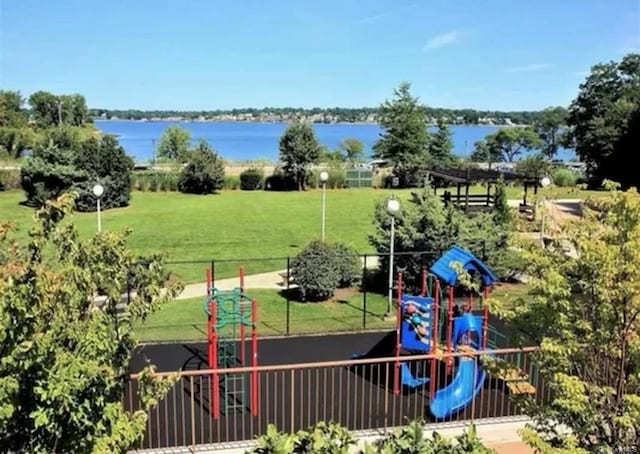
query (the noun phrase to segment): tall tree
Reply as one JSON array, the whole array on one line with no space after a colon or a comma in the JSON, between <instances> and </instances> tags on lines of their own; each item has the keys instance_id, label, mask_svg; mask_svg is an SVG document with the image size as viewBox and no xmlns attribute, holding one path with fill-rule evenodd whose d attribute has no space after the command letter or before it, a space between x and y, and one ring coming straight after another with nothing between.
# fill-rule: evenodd
<instances>
[{"instance_id":1,"label":"tall tree","mask_svg":"<svg viewBox=\"0 0 640 454\"><path fill-rule=\"evenodd\" d=\"M364 148L364 144L359 139L350 137L342 140L339 146L340 151L342 156L342 160L347 162L354 163L360 160L363 156Z\"/></svg>"},{"instance_id":2,"label":"tall tree","mask_svg":"<svg viewBox=\"0 0 640 454\"><path fill-rule=\"evenodd\" d=\"M59 97L49 92L43 91L37 91L30 95L28 100L35 123L39 126L46 127L56 126L61 124L62 108Z\"/></svg>"},{"instance_id":3,"label":"tall tree","mask_svg":"<svg viewBox=\"0 0 640 454\"><path fill-rule=\"evenodd\" d=\"M566 127L568 112L566 108L562 107L550 107L545 109L541 112L539 117L534 123L533 127L542 142L541 151L544 156L551 159L555 156L559 148L564 141L564 130Z\"/></svg>"},{"instance_id":4,"label":"tall tree","mask_svg":"<svg viewBox=\"0 0 640 454\"><path fill-rule=\"evenodd\" d=\"M569 108L568 125L570 129L571 140L577 154L587 165L588 172L594 184L598 185L605 179L617 181L625 187L640 185L640 176L635 167L627 164L634 160L640 147L640 54L628 54L620 62L612 62L595 65L586 79L581 85L578 95Z\"/></svg>"},{"instance_id":5,"label":"tall tree","mask_svg":"<svg viewBox=\"0 0 640 454\"><path fill-rule=\"evenodd\" d=\"M211 146L206 141L201 139L194 150L190 151L187 164L182 170L178 186L180 191L185 193L202 194L209 194L220 190L223 186L224 181L225 165L223 160Z\"/></svg>"},{"instance_id":6,"label":"tall tree","mask_svg":"<svg viewBox=\"0 0 640 454\"><path fill-rule=\"evenodd\" d=\"M534 421L525 438L542 453L606 453L632 451L640 445L638 423L640 416L640 286L640 195L634 190L617 193L597 204L597 211L586 209L584 218L561 226L560 237L571 240L578 253L569 257L561 247L543 249L534 243L526 250L527 274L530 278L530 297L522 298L503 314L522 336L523 342L541 345L535 357L550 397L543 402L524 401L524 408Z\"/></svg>"},{"instance_id":7,"label":"tall tree","mask_svg":"<svg viewBox=\"0 0 640 454\"><path fill-rule=\"evenodd\" d=\"M429 144L429 151L432 160L435 164L443 166L449 166L454 162L452 133L447 124L444 120L439 119L437 123L437 130L435 134L433 134Z\"/></svg>"},{"instance_id":8,"label":"tall tree","mask_svg":"<svg viewBox=\"0 0 640 454\"><path fill-rule=\"evenodd\" d=\"M379 139L373 146L374 157L387 160L394 166L393 174L398 177L401 187L423 186L426 176L426 169L430 161L428 148L429 144L428 122L425 109L419 102L418 98L411 96L410 83L404 82L393 92L394 96L392 100L386 100L379 108L379 123L383 129Z\"/></svg>"},{"instance_id":9,"label":"tall tree","mask_svg":"<svg viewBox=\"0 0 640 454\"><path fill-rule=\"evenodd\" d=\"M540 139L533 129L520 127L504 127L493 133L486 136L483 142L476 143L476 149L470 158L475 161L487 161L487 156L491 162L502 161L513 162L516 156L525 151L539 148L543 145Z\"/></svg>"},{"instance_id":10,"label":"tall tree","mask_svg":"<svg viewBox=\"0 0 640 454\"><path fill-rule=\"evenodd\" d=\"M279 144L280 159L283 163L284 172L294 179L298 190L305 190L305 185L306 177L309 165L317 161L320 155L321 148L316 138L315 133L311 125L305 122L297 122L288 126L280 139Z\"/></svg>"},{"instance_id":11,"label":"tall tree","mask_svg":"<svg viewBox=\"0 0 640 454\"><path fill-rule=\"evenodd\" d=\"M169 381L150 376L151 367L145 370L138 391L142 409L133 412L126 410L124 402L130 363L136 344L134 326L175 296L179 288L175 285L166 286L168 272L158 257L137 257L126 247L126 233L111 232L82 240L73 225L64 220L73 207L72 195L66 195L57 201L46 205L34 215L35 224L26 243L15 240L5 222L0 224L0 357L0 444L5 452L69 452L80 453L103 452L127 452L142 436L146 427L147 411L168 388ZM119 315L117 307L128 284L131 298ZM107 298L102 306L95 302L98 294Z\"/></svg>"},{"instance_id":12,"label":"tall tree","mask_svg":"<svg viewBox=\"0 0 640 454\"><path fill-rule=\"evenodd\" d=\"M179 126L169 126L164 131L161 137L157 152L158 157L180 162L186 162L189 157L189 151L191 144L191 135L189 131Z\"/></svg>"},{"instance_id":13,"label":"tall tree","mask_svg":"<svg viewBox=\"0 0 640 454\"><path fill-rule=\"evenodd\" d=\"M0 90L0 127L20 128L26 126L27 120L27 116L23 106L23 98L19 91L12 91Z\"/></svg>"}]
</instances>

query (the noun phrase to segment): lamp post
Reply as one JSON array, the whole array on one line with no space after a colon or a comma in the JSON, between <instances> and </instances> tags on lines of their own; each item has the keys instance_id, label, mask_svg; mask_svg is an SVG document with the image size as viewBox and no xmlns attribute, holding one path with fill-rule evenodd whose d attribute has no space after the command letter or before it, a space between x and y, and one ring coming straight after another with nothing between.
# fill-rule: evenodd
<instances>
[{"instance_id":1,"label":"lamp post","mask_svg":"<svg viewBox=\"0 0 640 454\"><path fill-rule=\"evenodd\" d=\"M540 240L543 247L544 245L544 234L545 220L544 205L543 208L541 215L541 219ZM542 186L543 190L551 184L551 180L549 177L545 176L540 181L540 185ZM545 202L545 197L543 197L543 204L546 205Z\"/></svg>"},{"instance_id":2,"label":"lamp post","mask_svg":"<svg viewBox=\"0 0 640 454\"><path fill-rule=\"evenodd\" d=\"M325 240L325 227L326 221L325 223L326 211L326 185L329 176L327 171L322 171L320 174L320 180L322 184L322 211L321 218L322 216L321 225L321 237L323 243Z\"/></svg>"},{"instance_id":3,"label":"lamp post","mask_svg":"<svg viewBox=\"0 0 640 454\"><path fill-rule=\"evenodd\" d=\"M93 193L95 196L97 200L97 228L98 232L101 232L101 198L104 192L104 188L101 184L97 183L99 184L94 185L92 189Z\"/></svg>"},{"instance_id":4,"label":"lamp post","mask_svg":"<svg viewBox=\"0 0 640 454\"><path fill-rule=\"evenodd\" d=\"M388 288L387 316L391 314L392 310L393 289L394 269L394 247L395 225L395 218L400 209L400 204L398 200L392 198L387 201L386 211L390 214L391 218L390 245L389 265Z\"/></svg>"}]
</instances>

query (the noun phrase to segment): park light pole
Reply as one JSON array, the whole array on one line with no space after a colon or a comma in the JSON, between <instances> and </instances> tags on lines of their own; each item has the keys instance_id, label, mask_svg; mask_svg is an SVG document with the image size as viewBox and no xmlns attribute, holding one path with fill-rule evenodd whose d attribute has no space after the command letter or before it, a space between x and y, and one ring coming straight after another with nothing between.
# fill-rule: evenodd
<instances>
[{"instance_id":1,"label":"park light pole","mask_svg":"<svg viewBox=\"0 0 640 454\"><path fill-rule=\"evenodd\" d=\"M546 206L546 201L544 195L543 196L543 208L541 214L540 240L543 247L544 247L544 238L545 218L545 214L544 210ZM543 190L551 184L551 180L549 177L545 176L540 180L540 184L543 189Z\"/></svg>"},{"instance_id":2,"label":"park light pole","mask_svg":"<svg viewBox=\"0 0 640 454\"><path fill-rule=\"evenodd\" d=\"M392 198L387 201L386 209L391 217L390 246L389 264L388 287L388 295L387 310L386 314L387 316L391 315L392 309L393 291L394 269L394 248L395 226L395 220L396 216L400 210L400 204L398 200Z\"/></svg>"},{"instance_id":3,"label":"park light pole","mask_svg":"<svg viewBox=\"0 0 640 454\"><path fill-rule=\"evenodd\" d=\"M97 202L97 228L98 232L101 232L101 198L104 192L104 186L98 183L99 184L94 185L92 189L94 195L95 195Z\"/></svg>"},{"instance_id":4,"label":"park light pole","mask_svg":"<svg viewBox=\"0 0 640 454\"><path fill-rule=\"evenodd\" d=\"M320 180L322 184L322 208L321 219L321 238L323 243L325 240L325 230L326 220L325 222L326 214L326 185L329 176L327 171L322 171L320 174Z\"/></svg>"}]
</instances>

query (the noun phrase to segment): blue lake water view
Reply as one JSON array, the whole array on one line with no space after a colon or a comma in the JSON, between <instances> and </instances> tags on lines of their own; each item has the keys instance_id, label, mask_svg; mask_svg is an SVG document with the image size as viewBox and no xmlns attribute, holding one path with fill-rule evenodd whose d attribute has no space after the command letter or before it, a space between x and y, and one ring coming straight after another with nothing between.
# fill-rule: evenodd
<instances>
[{"instance_id":1,"label":"blue lake water view","mask_svg":"<svg viewBox=\"0 0 640 454\"><path fill-rule=\"evenodd\" d=\"M278 142L287 125L286 123L222 122L133 121L123 120L95 120L96 127L103 132L117 135L119 142L136 161L145 161L153 158L153 151L163 132L168 126L177 125L190 131L193 140L204 139L227 160L250 160L263 159L271 161L278 161ZM339 124L313 124L318 141L330 149L335 149L343 139L350 137L357 138L365 144L366 155L370 156L373 144L378 140L381 129L377 124L355 124L343 123ZM449 127L453 133L454 153L460 156L467 156L473 151L474 143L499 128L494 126L457 125ZM559 150L558 159L570 159L575 156L571 150Z\"/></svg>"}]
</instances>

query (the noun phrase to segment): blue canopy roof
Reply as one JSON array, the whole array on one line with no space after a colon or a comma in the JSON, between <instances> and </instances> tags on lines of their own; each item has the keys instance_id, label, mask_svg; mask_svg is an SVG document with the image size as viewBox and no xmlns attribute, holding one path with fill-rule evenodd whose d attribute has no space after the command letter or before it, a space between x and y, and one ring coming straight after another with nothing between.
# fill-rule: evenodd
<instances>
[{"instance_id":1,"label":"blue canopy roof","mask_svg":"<svg viewBox=\"0 0 640 454\"><path fill-rule=\"evenodd\" d=\"M455 269L449 265L453 262L458 262L465 270L478 272L481 277L484 286L489 286L498 280L492 271L480 260L470 252L458 246L453 246L436 261L432 266L430 270L432 274L436 275L440 279L449 285L455 285L457 280L457 273Z\"/></svg>"}]
</instances>

